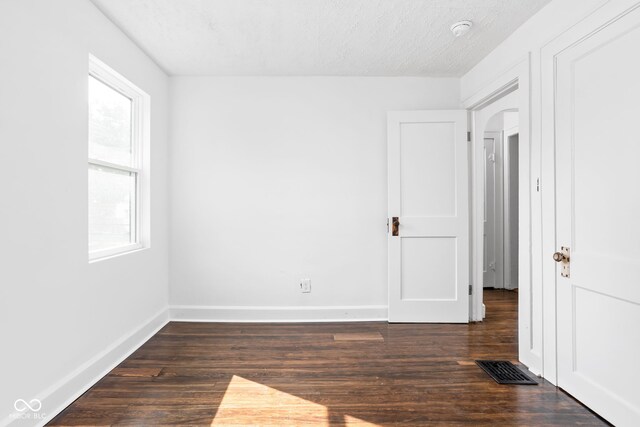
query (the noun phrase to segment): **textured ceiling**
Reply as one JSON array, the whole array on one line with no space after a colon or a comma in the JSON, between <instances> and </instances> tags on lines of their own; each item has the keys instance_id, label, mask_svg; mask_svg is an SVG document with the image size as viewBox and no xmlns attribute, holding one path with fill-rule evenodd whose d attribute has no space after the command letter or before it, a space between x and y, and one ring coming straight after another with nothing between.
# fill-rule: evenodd
<instances>
[{"instance_id":1,"label":"textured ceiling","mask_svg":"<svg viewBox=\"0 0 640 427\"><path fill-rule=\"evenodd\" d=\"M104 13L171 75L367 75L460 76L477 63L519 26L551 0L91 0ZM449 29L452 23L465 19L475 23L470 33L455 39Z\"/></svg>"}]
</instances>

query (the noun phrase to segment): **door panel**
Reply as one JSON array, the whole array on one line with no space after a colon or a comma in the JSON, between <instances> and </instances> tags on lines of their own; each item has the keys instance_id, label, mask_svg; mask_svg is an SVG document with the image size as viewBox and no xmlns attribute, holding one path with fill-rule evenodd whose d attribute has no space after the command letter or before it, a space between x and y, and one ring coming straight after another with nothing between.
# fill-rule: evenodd
<instances>
[{"instance_id":1,"label":"door panel","mask_svg":"<svg viewBox=\"0 0 640 427\"><path fill-rule=\"evenodd\" d=\"M564 51L556 57L556 136L557 245L570 247L570 277L562 277L558 267L557 278L558 312L558 384L615 425L636 425L640 419L640 395L634 386L640 381L640 370L635 367L640 348L640 338L636 331L640 318L640 188L640 169L637 165L640 158L637 123L640 113L640 56L635 53L640 45L640 9L636 9Z\"/></svg>"},{"instance_id":2,"label":"door panel","mask_svg":"<svg viewBox=\"0 0 640 427\"><path fill-rule=\"evenodd\" d=\"M401 297L402 301L413 300L417 301L424 300L455 300L457 295L456 280L456 237L427 237L423 238L409 237L401 239L402 268L401 273ZM431 260L428 264L422 260ZM429 286L422 285L429 282Z\"/></svg>"},{"instance_id":3,"label":"door panel","mask_svg":"<svg viewBox=\"0 0 640 427\"><path fill-rule=\"evenodd\" d=\"M622 339L609 331L623 330L631 324L640 325L640 310L635 309L633 305L609 295L603 295L592 290L575 286L573 298L575 305L575 353L574 370L583 380L587 380L596 384L603 390L615 391L619 396L628 396L630 402L633 406L640 407L640 395L637 391L637 383L629 380L629 369L612 369L611 365L601 362L615 357L617 366L628 367L636 367L638 358L637 347L637 339ZM600 312L607 315L601 316L592 310L597 306Z\"/></svg>"},{"instance_id":4,"label":"door panel","mask_svg":"<svg viewBox=\"0 0 640 427\"><path fill-rule=\"evenodd\" d=\"M388 113L389 218L398 217L400 222L398 237L389 231L389 321L394 322L468 322L468 172L466 130L466 111L411 111Z\"/></svg>"},{"instance_id":5,"label":"door panel","mask_svg":"<svg viewBox=\"0 0 640 427\"><path fill-rule=\"evenodd\" d=\"M455 145L448 143L453 140L455 133L455 123L400 123L401 187L402 194L401 201L401 216L444 216L451 217L456 215Z\"/></svg>"}]
</instances>

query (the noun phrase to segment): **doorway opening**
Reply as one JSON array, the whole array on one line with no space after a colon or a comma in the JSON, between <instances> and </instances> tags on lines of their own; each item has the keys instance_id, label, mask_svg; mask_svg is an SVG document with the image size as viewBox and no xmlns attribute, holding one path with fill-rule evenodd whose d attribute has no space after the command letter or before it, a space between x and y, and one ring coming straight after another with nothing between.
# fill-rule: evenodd
<instances>
[{"instance_id":1,"label":"doorway opening","mask_svg":"<svg viewBox=\"0 0 640 427\"><path fill-rule=\"evenodd\" d=\"M517 112L518 185L517 246L508 255L517 255L517 274L513 270L511 275L518 275L517 291L496 291L513 296L517 306L517 320L513 322L517 328L518 346L518 360L536 375L543 375L543 330L542 315L544 303L540 284L542 223L540 203L539 147L533 150L531 134L530 60L525 60L466 100L463 104L473 119L471 140L472 199L472 238L470 266L472 271L470 321L483 321L483 303L488 300L484 297L483 279L484 227L484 134L490 120L500 113ZM491 307L487 306L487 321L491 320ZM511 136L510 140L515 141L516 137ZM513 221L509 221L515 229Z\"/></svg>"},{"instance_id":2,"label":"doorway opening","mask_svg":"<svg viewBox=\"0 0 640 427\"><path fill-rule=\"evenodd\" d=\"M518 248L519 208L519 113L517 109L507 109L494 114L486 123L483 135L483 153L484 157L483 170L484 181L483 214L483 273L482 277L483 297L483 320L487 314L487 299L494 300L498 292L504 293L508 292L512 295L503 295L503 297L517 302L519 253ZM489 293L495 294L489 297Z\"/></svg>"}]
</instances>

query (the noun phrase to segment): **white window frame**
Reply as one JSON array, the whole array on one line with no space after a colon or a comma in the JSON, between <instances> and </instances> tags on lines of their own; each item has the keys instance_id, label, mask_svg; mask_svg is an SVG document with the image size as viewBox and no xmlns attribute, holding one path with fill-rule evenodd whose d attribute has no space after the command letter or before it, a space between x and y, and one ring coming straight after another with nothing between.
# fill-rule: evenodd
<instances>
[{"instance_id":1,"label":"white window frame","mask_svg":"<svg viewBox=\"0 0 640 427\"><path fill-rule=\"evenodd\" d=\"M131 214L131 224L134 241L130 244L94 251L89 251L89 262L139 250L145 247L142 237L142 202L143 198L141 194L142 189L141 182L144 178L145 171L143 167L143 151L145 135L145 115L148 115L148 95L120 74L92 55L89 55L89 76L96 79L130 99L132 103L131 126L132 165L122 165L88 157L88 167L96 167L133 174L135 179L135 208Z\"/></svg>"}]
</instances>

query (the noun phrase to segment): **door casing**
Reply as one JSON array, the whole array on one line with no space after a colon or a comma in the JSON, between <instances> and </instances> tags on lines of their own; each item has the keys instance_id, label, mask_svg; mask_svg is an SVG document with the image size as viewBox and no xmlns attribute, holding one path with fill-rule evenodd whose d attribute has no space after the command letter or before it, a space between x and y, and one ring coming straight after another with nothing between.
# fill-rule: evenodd
<instances>
[{"instance_id":1,"label":"door casing","mask_svg":"<svg viewBox=\"0 0 640 427\"><path fill-rule=\"evenodd\" d=\"M483 291L482 287L483 269L483 230L484 188L483 169L484 165L483 146L484 132L488 119L500 111L517 108L519 113L519 191L520 195L519 208L519 271L518 314L519 360L538 376L543 374L542 352L543 346L542 323L540 303L542 298L540 276L535 274L534 266L540 262L539 246L541 225L539 211L539 194L533 191L538 175L536 164L539 158L531 143L530 90L530 57L526 58L474 96L463 102L463 106L468 110L472 121L472 134L470 152L471 182L471 284L473 289L470 310L470 321L482 321Z\"/></svg>"}]
</instances>

